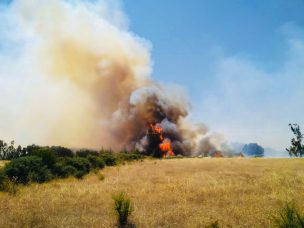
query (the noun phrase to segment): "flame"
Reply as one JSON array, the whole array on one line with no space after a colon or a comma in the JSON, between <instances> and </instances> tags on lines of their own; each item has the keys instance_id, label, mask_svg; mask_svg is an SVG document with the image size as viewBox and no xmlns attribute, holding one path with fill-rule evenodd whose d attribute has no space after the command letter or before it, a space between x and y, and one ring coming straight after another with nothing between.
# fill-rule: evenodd
<instances>
[{"instance_id":1,"label":"flame","mask_svg":"<svg viewBox=\"0 0 304 228\"><path fill-rule=\"evenodd\" d=\"M170 139L166 138L166 140L165 138L159 146L161 150L163 153L162 157L163 156L164 157L169 156L173 156L175 155L172 149L171 143Z\"/></svg>"},{"instance_id":2,"label":"flame","mask_svg":"<svg viewBox=\"0 0 304 228\"><path fill-rule=\"evenodd\" d=\"M150 123L149 126L151 134L158 135L159 135L160 142L159 147L162 153L162 156L163 158L167 156L175 156L174 152L173 152L171 144L171 140L167 138L164 138L163 134L163 130L160 124L154 124L154 125Z\"/></svg>"}]
</instances>

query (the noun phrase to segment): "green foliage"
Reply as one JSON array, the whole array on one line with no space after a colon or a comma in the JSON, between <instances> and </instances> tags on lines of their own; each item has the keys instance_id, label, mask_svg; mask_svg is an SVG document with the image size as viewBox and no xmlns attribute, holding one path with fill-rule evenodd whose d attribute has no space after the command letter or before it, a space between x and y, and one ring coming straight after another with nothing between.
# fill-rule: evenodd
<instances>
[{"instance_id":1,"label":"green foliage","mask_svg":"<svg viewBox=\"0 0 304 228\"><path fill-rule=\"evenodd\" d=\"M28 156L26 157L21 157L13 160L5 165L4 170L5 175L11 180L15 179L17 183L27 184L31 181L41 183L49 180L53 178L47 166L43 163L42 158L35 156Z\"/></svg>"},{"instance_id":2,"label":"green foliage","mask_svg":"<svg viewBox=\"0 0 304 228\"><path fill-rule=\"evenodd\" d=\"M88 159L80 157L74 157L72 158L67 158L65 162L66 165L69 165L74 167L77 171L75 175L77 178L81 178L82 177L86 174L89 173L90 169L91 166L89 161L88 160Z\"/></svg>"},{"instance_id":3,"label":"green foliage","mask_svg":"<svg viewBox=\"0 0 304 228\"><path fill-rule=\"evenodd\" d=\"M295 136L295 138L292 138L291 142L291 146L285 150L289 151L288 152L290 156L301 157L304 155L304 145L302 144L303 134L301 133L299 125L295 124L289 124L291 130Z\"/></svg>"},{"instance_id":4,"label":"green foliage","mask_svg":"<svg viewBox=\"0 0 304 228\"><path fill-rule=\"evenodd\" d=\"M99 152L94 150L86 149L82 149L78 151L76 151L76 156L83 157L88 157L89 155L98 156L99 154Z\"/></svg>"},{"instance_id":5,"label":"green foliage","mask_svg":"<svg viewBox=\"0 0 304 228\"><path fill-rule=\"evenodd\" d=\"M116 156L118 161L131 161L140 160L144 158L144 156L142 154L138 153L124 152L120 152L122 153L117 153L117 155Z\"/></svg>"},{"instance_id":6,"label":"green foliage","mask_svg":"<svg viewBox=\"0 0 304 228\"><path fill-rule=\"evenodd\" d=\"M52 168L52 173L57 177L65 178L69 176L74 176L76 174L77 170L76 168L70 165L67 165L63 162L57 162Z\"/></svg>"},{"instance_id":7,"label":"green foliage","mask_svg":"<svg viewBox=\"0 0 304 228\"><path fill-rule=\"evenodd\" d=\"M92 168L94 169L99 168L101 169L105 167L105 163L103 159L97 156L92 155L88 155L90 156L87 156L87 158L90 163Z\"/></svg>"},{"instance_id":8,"label":"green foliage","mask_svg":"<svg viewBox=\"0 0 304 228\"><path fill-rule=\"evenodd\" d=\"M0 191L2 191L10 193L10 194L15 195L17 193L18 189L18 185L16 181L16 178L10 179L5 175L5 173L4 169L1 169L0 172Z\"/></svg>"},{"instance_id":9,"label":"green foliage","mask_svg":"<svg viewBox=\"0 0 304 228\"><path fill-rule=\"evenodd\" d=\"M57 157L73 157L74 155L73 151L70 149L64 147L58 146L52 146L51 149Z\"/></svg>"},{"instance_id":10,"label":"green foliage","mask_svg":"<svg viewBox=\"0 0 304 228\"><path fill-rule=\"evenodd\" d=\"M126 197L124 193L122 192L115 196L113 196L114 204L114 209L117 215L117 218L119 227L125 227L127 224L128 226L128 219L131 214L133 211L133 207L132 207L130 199Z\"/></svg>"},{"instance_id":11,"label":"green foliage","mask_svg":"<svg viewBox=\"0 0 304 228\"><path fill-rule=\"evenodd\" d=\"M33 152L34 151L41 148L40 146L33 144L32 145L28 145L28 146L22 149L22 156L30 156Z\"/></svg>"},{"instance_id":12,"label":"green foliage","mask_svg":"<svg viewBox=\"0 0 304 228\"><path fill-rule=\"evenodd\" d=\"M296 208L294 204L287 203L284 207L279 213L279 215L273 217L273 219L275 227L282 228L304 228L304 215L301 215Z\"/></svg>"},{"instance_id":13,"label":"green foliage","mask_svg":"<svg viewBox=\"0 0 304 228\"><path fill-rule=\"evenodd\" d=\"M106 151L101 151L100 155L99 156L103 159L107 166L113 166L117 165L118 161L114 153Z\"/></svg>"},{"instance_id":14,"label":"green foliage","mask_svg":"<svg viewBox=\"0 0 304 228\"><path fill-rule=\"evenodd\" d=\"M3 160L9 160L15 158L20 157L22 153L22 149L20 145L16 148L14 146L14 141L10 141L12 142L9 144L8 144L2 140L0 140L0 159Z\"/></svg>"},{"instance_id":15,"label":"green foliage","mask_svg":"<svg viewBox=\"0 0 304 228\"><path fill-rule=\"evenodd\" d=\"M55 154L51 148L47 147L43 147L32 151L31 155L34 156L40 157L42 160L42 162L50 168L56 163L57 158Z\"/></svg>"},{"instance_id":16,"label":"green foliage","mask_svg":"<svg viewBox=\"0 0 304 228\"><path fill-rule=\"evenodd\" d=\"M75 156L72 150L61 146L43 147L34 144L23 148L19 146L15 149L13 140L10 145L1 140L0 141L0 159L12 159L10 163L7 163L2 171L0 171L0 190L5 191L14 192L16 188L17 184L26 184L30 182L36 182L40 183L48 181L55 177L62 178L73 176L81 178L92 170L102 169L106 166L114 166L118 164L127 161L139 160L145 157L137 151L132 153L125 151L118 153L114 153L110 150L102 150L98 152L94 150L84 149L77 151ZM103 180L104 178L103 174L100 174L98 179Z\"/></svg>"}]
</instances>

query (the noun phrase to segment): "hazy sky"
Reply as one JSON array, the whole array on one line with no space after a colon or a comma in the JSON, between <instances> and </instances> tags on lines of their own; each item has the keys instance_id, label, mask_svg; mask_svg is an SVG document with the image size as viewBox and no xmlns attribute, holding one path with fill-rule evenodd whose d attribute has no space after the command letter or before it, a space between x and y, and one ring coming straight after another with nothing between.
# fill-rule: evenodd
<instances>
[{"instance_id":1,"label":"hazy sky","mask_svg":"<svg viewBox=\"0 0 304 228\"><path fill-rule=\"evenodd\" d=\"M201 0L143 0L139 1L125 0L122 5L129 18L129 25L131 30L140 36L150 40L153 46L152 52L154 64L154 77L163 82L174 83L184 85L190 94L193 105L193 118L201 120L208 124L211 129L224 133L229 140L243 143L257 142L266 147L271 147L282 150L289 145L291 134L288 126L289 122L298 123L304 127L304 29L304 1L300 0L287 1L283 0L228 1L218 0L207 1Z\"/></svg>"},{"instance_id":2,"label":"hazy sky","mask_svg":"<svg viewBox=\"0 0 304 228\"><path fill-rule=\"evenodd\" d=\"M223 133L229 141L244 143L256 142L265 147L270 147L283 151L289 144L292 136L287 123L297 123L304 127L304 20L304 0L298 0L256 0L252 1L196 0L122 0L121 3L113 0L114 4L120 4L128 18L129 30L150 42L152 46L153 70L153 77L164 83L174 83L184 86L191 98L193 111L192 118L206 123L211 130ZM6 29L7 23L2 23L0 29L0 52L15 50L13 46L5 42ZM11 0L0 0L7 4Z\"/></svg>"}]
</instances>

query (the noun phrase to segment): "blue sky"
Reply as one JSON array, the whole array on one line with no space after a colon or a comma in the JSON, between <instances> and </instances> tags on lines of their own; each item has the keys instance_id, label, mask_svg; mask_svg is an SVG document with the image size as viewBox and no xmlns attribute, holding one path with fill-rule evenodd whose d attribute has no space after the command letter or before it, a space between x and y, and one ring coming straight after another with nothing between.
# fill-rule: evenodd
<instances>
[{"instance_id":1,"label":"blue sky","mask_svg":"<svg viewBox=\"0 0 304 228\"><path fill-rule=\"evenodd\" d=\"M303 52L304 1L300 0L286 1L282 0L254 1L227 1L215 0L211 1L191 0L187 1L177 0L143 0L139 1L123 0L123 7L129 19L130 30L150 41L153 46L152 52L154 64L154 77L163 82L169 82L183 85L189 93L193 104L193 118L207 123L212 130L223 132L230 141L257 142L267 147L272 147L282 151L288 145L291 135L288 126L288 122L296 122L304 126L303 116L304 64L302 50Z\"/></svg>"}]
</instances>

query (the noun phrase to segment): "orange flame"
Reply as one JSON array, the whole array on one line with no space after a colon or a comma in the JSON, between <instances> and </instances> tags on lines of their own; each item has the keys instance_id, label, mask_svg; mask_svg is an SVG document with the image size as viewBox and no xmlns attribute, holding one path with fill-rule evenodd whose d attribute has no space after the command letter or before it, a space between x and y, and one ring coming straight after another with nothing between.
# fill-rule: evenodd
<instances>
[{"instance_id":1,"label":"orange flame","mask_svg":"<svg viewBox=\"0 0 304 228\"><path fill-rule=\"evenodd\" d=\"M149 125L149 126L151 130L152 134L158 134L160 138L161 143L160 143L159 147L162 152L162 156L163 158L167 156L175 156L174 152L173 152L170 139L166 138L164 140L163 134L163 130L160 124L154 124L156 125L150 124Z\"/></svg>"},{"instance_id":2,"label":"orange flame","mask_svg":"<svg viewBox=\"0 0 304 228\"><path fill-rule=\"evenodd\" d=\"M163 153L162 157L165 158L163 157L170 156L175 156L174 152L173 152L170 139L166 139L168 138L164 139L160 145L159 145L161 150Z\"/></svg>"}]
</instances>

